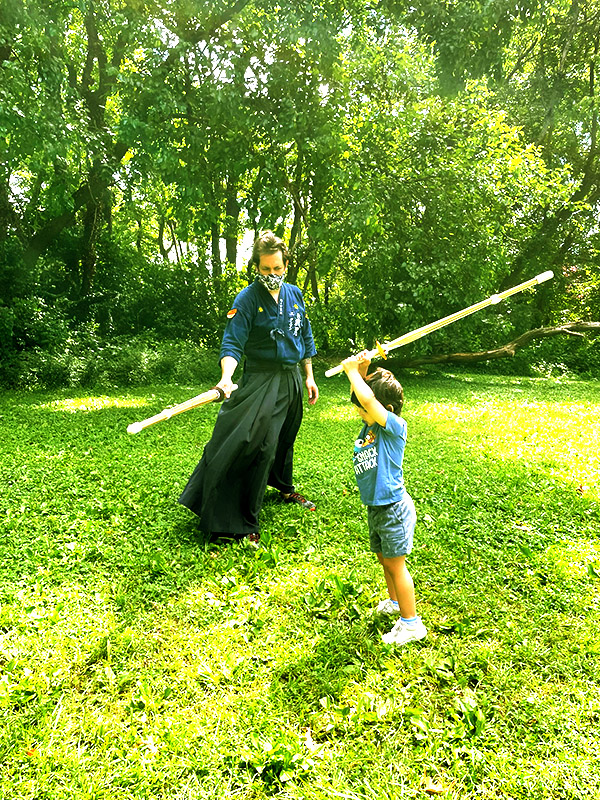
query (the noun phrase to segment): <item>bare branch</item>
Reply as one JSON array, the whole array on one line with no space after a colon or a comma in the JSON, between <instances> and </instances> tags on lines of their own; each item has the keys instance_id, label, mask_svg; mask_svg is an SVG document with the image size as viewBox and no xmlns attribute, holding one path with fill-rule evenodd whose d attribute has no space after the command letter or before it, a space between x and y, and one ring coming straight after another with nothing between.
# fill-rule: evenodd
<instances>
[{"instance_id":1,"label":"bare branch","mask_svg":"<svg viewBox=\"0 0 600 800\"><path fill-rule=\"evenodd\" d=\"M585 333L600 333L600 322L595 321L585 322L581 321L558 326L538 328L528 331L512 341L498 348L492 350L469 353L458 353L424 356L411 359L404 359L393 357L394 366L401 367L411 367L429 364L458 363L474 363L508 357L514 357L517 351L535 339L544 338L560 335L565 335L585 337Z\"/></svg>"}]
</instances>

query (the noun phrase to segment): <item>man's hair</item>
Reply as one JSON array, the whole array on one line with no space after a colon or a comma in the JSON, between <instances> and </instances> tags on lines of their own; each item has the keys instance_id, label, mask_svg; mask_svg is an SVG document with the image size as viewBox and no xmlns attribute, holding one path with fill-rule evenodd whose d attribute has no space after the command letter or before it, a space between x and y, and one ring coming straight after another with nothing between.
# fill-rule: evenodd
<instances>
[{"instance_id":1,"label":"man's hair","mask_svg":"<svg viewBox=\"0 0 600 800\"><path fill-rule=\"evenodd\" d=\"M269 230L264 231L255 239L250 262L252 266L258 267L261 255L271 255L280 250L284 264L289 261L289 253L284 241Z\"/></svg>"},{"instance_id":2,"label":"man's hair","mask_svg":"<svg viewBox=\"0 0 600 800\"><path fill-rule=\"evenodd\" d=\"M392 406L393 412L398 415L401 413L404 401L403 387L389 370L383 369L378 367L375 371L365 377L365 381L374 393L376 399L385 407ZM353 391L351 397L352 403L361 408L362 407Z\"/></svg>"}]
</instances>

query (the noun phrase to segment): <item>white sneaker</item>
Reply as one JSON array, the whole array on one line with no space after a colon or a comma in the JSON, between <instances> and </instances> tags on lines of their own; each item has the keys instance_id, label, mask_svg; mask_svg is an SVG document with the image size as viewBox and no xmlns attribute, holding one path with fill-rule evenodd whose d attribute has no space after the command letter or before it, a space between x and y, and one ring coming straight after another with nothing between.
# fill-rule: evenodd
<instances>
[{"instance_id":1,"label":"white sneaker","mask_svg":"<svg viewBox=\"0 0 600 800\"><path fill-rule=\"evenodd\" d=\"M398 605L394 604L390 598L386 598L385 600L380 601L376 608L376 613L384 615L400 615L400 610Z\"/></svg>"},{"instance_id":2,"label":"white sneaker","mask_svg":"<svg viewBox=\"0 0 600 800\"><path fill-rule=\"evenodd\" d=\"M382 641L386 644L402 645L414 641L418 641L424 639L427 635L427 630L420 619L414 626L408 626L401 618L389 632L382 636Z\"/></svg>"}]
</instances>

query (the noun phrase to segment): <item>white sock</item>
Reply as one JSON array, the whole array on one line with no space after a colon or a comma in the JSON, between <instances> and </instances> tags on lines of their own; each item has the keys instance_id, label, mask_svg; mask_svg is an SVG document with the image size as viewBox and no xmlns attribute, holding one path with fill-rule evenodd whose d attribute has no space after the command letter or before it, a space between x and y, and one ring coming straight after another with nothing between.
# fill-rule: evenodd
<instances>
[{"instance_id":1,"label":"white sock","mask_svg":"<svg viewBox=\"0 0 600 800\"><path fill-rule=\"evenodd\" d=\"M417 614L417 616L408 619L403 617L401 617L402 622L409 628L415 628L420 619L420 618Z\"/></svg>"}]
</instances>

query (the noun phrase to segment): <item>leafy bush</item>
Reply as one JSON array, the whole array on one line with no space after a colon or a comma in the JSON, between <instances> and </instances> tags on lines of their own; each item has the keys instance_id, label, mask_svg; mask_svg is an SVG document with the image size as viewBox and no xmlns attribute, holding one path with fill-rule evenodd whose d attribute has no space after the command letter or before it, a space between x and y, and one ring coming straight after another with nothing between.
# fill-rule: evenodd
<instances>
[{"instance_id":1,"label":"leafy bush","mask_svg":"<svg viewBox=\"0 0 600 800\"><path fill-rule=\"evenodd\" d=\"M541 367L538 371L547 374L557 374L573 373L594 379L600 375L600 337L576 337L566 336L564 337L555 337L541 341L535 347L535 362Z\"/></svg>"},{"instance_id":2,"label":"leafy bush","mask_svg":"<svg viewBox=\"0 0 600 800\"><path fill-rule=\"evenodd\" d=\"M93 328L87 327L69 335L61 349L49 350L34 348L15 355L8 366L0 372L0 380L4 386L15 388L104 387L143 385L159 382L168 383L201 383L214 381L218 376L218 354L187 341L157 341L149 336L127 337L114 337L107 341L97 335Z\"/></svg>"}]
</instances>

